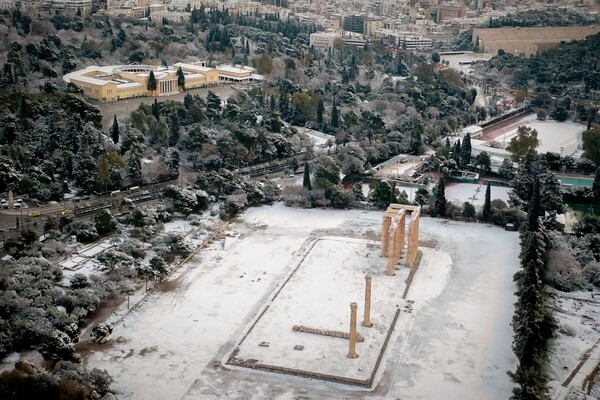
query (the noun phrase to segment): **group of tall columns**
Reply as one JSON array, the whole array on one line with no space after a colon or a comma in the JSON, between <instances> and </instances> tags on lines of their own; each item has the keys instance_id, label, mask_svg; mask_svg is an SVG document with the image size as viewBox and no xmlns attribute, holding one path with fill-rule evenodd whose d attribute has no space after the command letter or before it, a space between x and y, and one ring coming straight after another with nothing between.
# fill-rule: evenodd
<instances>
[{"instance_id":1,"label":"group of tall columns","mask_svg":"<svg viewBox=\"0 0 600 400\"><path fill-rule=\"evenodd\" d=\"M178 90L177 81L175 80L169 80L167 81L161 81L159 82L160 86L160 93L163 94L170 93L174 92Z\"/></svg>"},{"instance_id":2,"label":"group of tall columns","mask_svg":"<svg viewBox=\"0 0 600 400\"><path fill-rule=\"evenodd\" d=\"M406 232L406 219L407 211L411 212L411 217L408 227L406 266L410 268L414 267L417 258L420 214L420 207L397 204L390 204L383 217L381 244L381 256L389 258L385 274L391 276L396 275L394 271L404 249ZM353 301L350 305L351 312L350 319L350 325L348 358L357 358L356 346L357 338L357 303ZM370 317L372 276L368 273L365 277L365 294L364 317L362 322L362 326L367 327L373 327Z\"/></svg>"},{"instance_id":3,"label":"group of tall columns","mask_svg":"<svg viewBox=\"0 0 600 400\"><path fill-rule=\"evenodd\" d=\"M390 204L383 217L381 244L381 256L388 258L386 274L392 276L404 249L406 233L406 219L407 211L412 211L411 218L409 223L408 232L406 265L411 268L413 267L415 262L418 248L419 225L420 215L420 207L397 204Z\"/></svg>"}]
</instances>

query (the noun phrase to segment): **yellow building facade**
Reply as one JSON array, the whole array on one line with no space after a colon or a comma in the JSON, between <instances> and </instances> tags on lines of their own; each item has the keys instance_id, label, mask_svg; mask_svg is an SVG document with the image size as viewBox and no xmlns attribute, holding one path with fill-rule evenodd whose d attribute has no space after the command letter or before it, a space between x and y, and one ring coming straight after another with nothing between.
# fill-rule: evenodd
<instances>
[{"instance_id":1,"label":"yellow building facade","mask_svg":"<svg viewBox=\"0 0 600 400\"><path fill-rule=\"evenodd\" d=\"M177 63L170 67L159 67L143 65L109 66L104 67L94 66L67 74L62 78L67 82L75 83L82 88L86 96L99 101L108 102L131 98L153 96L167 96L181 92L178 83L177 72L180 67L185 77L185 89L190 89L219 85L219 71L214 68L205 67L203 63L188 64L184 63ZM148 90L148 82L151 71L154 75L158 87L152 92Z\"/></svg>"}]
</instances>

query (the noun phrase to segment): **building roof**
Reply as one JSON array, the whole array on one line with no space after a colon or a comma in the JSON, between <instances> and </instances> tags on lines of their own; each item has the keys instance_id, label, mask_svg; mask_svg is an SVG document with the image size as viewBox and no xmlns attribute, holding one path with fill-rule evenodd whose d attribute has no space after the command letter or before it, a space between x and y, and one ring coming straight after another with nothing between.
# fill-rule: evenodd
<instances>
[{"instance_id":1,"label":"building roof","mask_svg":"<svg viewBox=\"0 0 600 400\"><path fill-rule=\"evenodd\" d=\"M208 72L214 70L214 68L205 67L200 65L187 63L176 63L172 66L176 69L180 67L183 69L181 70L186 70L195 71L199 73L203 73Z\"/></svg>"},{"instance_id":2,"label":"building roof","mask_svg":"<svg viewBox=\"0 0 600 400\"><path fill-rule=\"evenodd\" d=\"M127 83L121 83L117 84L118 88L118 89L125 88L133 88L143 86L142 83L138 82L131 82Z\"/></svg>"},{"instance_id":3,"label":"building roof","mask_svg":"<svg viewBox=\"0 0 600 400\"><path fill-rule=\"evenodd\" d=\"M69 83L71 81L87 83L99 86L102 86L110 84L116 84L116 82L109 81L86 76L78 75L79 76L74 76L70 77Z\"/></svg>"},{"instance_id":4,"label":"building roof","mask_svg":"<svg viewBox=\"0 0 600 400\"><path fill-rule=\"evenodd\" d=\"M240 73L251 73L255 71L255 69L250 67L245 66L241 67L242 68L228 65L221 65L216 67L219 72L242 74Z\"/></svg>"}]
</instances>

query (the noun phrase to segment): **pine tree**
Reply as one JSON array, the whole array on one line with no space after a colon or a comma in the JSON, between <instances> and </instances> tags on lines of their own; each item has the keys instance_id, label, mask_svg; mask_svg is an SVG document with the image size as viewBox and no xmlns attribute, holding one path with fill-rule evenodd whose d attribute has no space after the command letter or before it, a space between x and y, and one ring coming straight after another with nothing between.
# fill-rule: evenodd
<instances>
[{"instance_id":1,"label":"pine tree","mask_svg":"<svg viewBox=\"0 0 600 400\"><path fill-rule=\"evenodd\" d=\"M157 89L157 82L153 71L151 70L149 74L148 80L147 83L147 88L151 93L152 96L154 96L154 93Z\"/></svg>"},{"instance_id":2,"label":"pine tree","mask_svg":"<svg viewBox=\"0 0 600 400\"><path fill-rule=\"evenodd\" d=\"M307 163L306 162L304 168L303 187L310 191L311 189L312 191L312 186L310 178L310 173L309 164Z\"/></svg>"},{"instance_id":3,"label":"pine tree","mask_svg":"<svg viewBox=\"0 0 600 400\"><path fill-rule=\"evenodd\" d=\"M464 137L463 140L461 148L461 164L464 168L465 167L470 163L472 150L470 135L468 132Z\"/></svg>"},{"instance_id":4,"label":"pine tree","mask_svg":"<svg viewBox=\"0 0 600 400\"><path fill-rule=\"evenodd\" d=\"M481 219L482 221L489 222L491 217L491 191L490 184L488 181L486 188L484 204L483 206Z\"/></svg>"},{"instance_id":5,"label":"pine tree","mask_svg":"<svg viewBox=\"0 0 600 400\"><path fill-rule=\"evenodd\" d=\"M177 83L180 90L185 90L185 76L180 66L177 71Z\"/></svg>"},{"instance_id":6,"label":"pine tree","mask_svg":"<svg viewBox=\"0 0 600 400\"><path fill-rule=\"evenodd\" d=\"M139 185L143 183L142 174L142 168L141 161L143 154L143 146L139 143L135 142L130 149L129 154L127 159L126 172L127 177L131 185Z\"/></svg>"},{"instance_id":7,"label":"pine tree","mask_svg":"<svg viewBox=\"0 0 600 400\"><path fill-rule=\"evenodd\" d=\"M320 98L317 107L317 122L319 123L323 123L323 118L324 106L322 98L321 100Z\"/></svg>"},{"instance_id":8,"label":"pine tree","mask_svg":"<svg viewBox=\"0 0 600 400\"><path fill-rule=\"evenodd\" d=\"M413 155L419 155L421 154L421 150L423 143L421 133L419 129L413 129L411 136L410 148Z\"/></svg>"},{"instance_id":9,"label":"pine tree","mask_svg":"<svg viewBox=\"0 0 600 400\"><path fill-rule=\"evenodd\" d=\"M331 116L331 123L332 127L337 128L339 127L339 117L338 110L334 99Z\"/></svg>"},{"instance_id":10,"label":"pine tree","mask_svg":"<svg viewBox=\"0 0 600 400\"><path fill-rule=\"evenodd\" d=\"M192 107L193 103L193 97L190 93L186 93L185 97L184 95L184 99L183 103L186 110L188 110Z\"/></svg>"},{"instance_id":11,"label":"pine tree","mask_svg":"<svg viewBox=\"0 0 600 400\"><path fill-rule=\"evenodd\" d=\"M444 217L446 212L446 205L447 201L445 197L445 181L443 177L440 177L435 192L435 199L433 209L434 216Z\"/></svg>"},{"instance_id":12,"label":"pine tree","mask_svg":"<svg viewBox=\"0 0 600 400\"><path fill-rule=\"evenodd\" d=\"M119 125L115 114L114 116L113 123L111 128L110 131L110 135L113 142L113 143L117 144L119 141Z\"/></svg>"},{"instance_id":13,"label":"pine tree","mask_svg":"<svg viewBox=\"0 0 600 400\"><path fill-rule=\"evenodd\" d=\"M219 118L221 113L221 98L212 91L208 91L206 101L207 107L206 105L207 114L209 118L215 120Z\"/></svg>"},{"instance_id":14,"label":"pine tree","mask_svg":"<svg viewBox=\"0 0 600 400\"><path fill-rule=\"evenodd\" d=\"M249 40L246 40L245 51L245 55L249 55L250 53Z\"/></svg>"}]
</instances>

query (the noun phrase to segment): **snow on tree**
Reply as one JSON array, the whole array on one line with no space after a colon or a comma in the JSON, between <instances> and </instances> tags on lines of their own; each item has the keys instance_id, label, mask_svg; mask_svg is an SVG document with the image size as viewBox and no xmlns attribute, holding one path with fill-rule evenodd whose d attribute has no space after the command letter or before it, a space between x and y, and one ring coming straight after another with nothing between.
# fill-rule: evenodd
<instances>
[{"instance_id":1,"label":"snow on tree","mask_svg":"<svg viewBox=\"0 0 600 400\"><path fill-rule=\"evenodd\" d=\"M512 207L516 207L523 210L527 210L529 202L533 194L533 190L535 182L539 183L540 190L541 206L543 211L561 214L564 209L561 192L560 185L557 178L549 169L546 163L540 157L531 155L522 160L511 183L512 190L509 193L509 203Z\"/></svg>"},{"instance_id":2,"label":"snow on tree","mask_svg":"<svg viewBox=\"0 0 600 400\"><path fill-rule=\"evenodd\" d=\"M133 257L129 255L122 251L112 249L108 249L100 254L97 258L98 261L107 267L111 271L118 267L130 267L134 265L135 261Z\"/></svg>"},{"instance_id":3,"label":"snow on tree","mask_svg":"<svg viewBox=\"0 0 600 400\"><path fill-rule=\"evenodd\" d=\"M434 200L433 205L431 210L433 216L445 217L446 213L446 205L447 203L445 195L445 181L443 177L440 177L438 183L438 184L434 190Z\"/></svg>"},{"instance_id":4,"label":"snow on tree","mask_svg":"<svg viewBox=\"0 0 600 400\"><path fill-rule=\"evenodd\" d=\"M164 196L172 199L174 208L179 211L187 214L205 209L208 204L208 195L204 190L194 189L185 189L171 185L163 190Z\"/></svg>"},{"instance_id":5,"label":"snow on tree","mask_svg":"<svg viewBox=\"0 0 600 400\"><path fill-rule=\"evenodd\" d=\"M117 227L117 222L113 215L111 214L109 210L101 210L96 214L94 216L94 222L96 230L99 235L105 235L111 233L115 231Z\"/></svg>"},{"instance_id":6,"label":"snow on tree","mask_svg":"<svg viewBox=\"0 0 600 400\"><path fill-rule=\"evenodd\" d=\"M88 243L97 240L99 236L95 226L92 222L80 221L72 222L69 226L70 234L76 236L78 241L84 243Z\"/></svg>"},{"instance_id":7,"label":"snow on tree","mask_svg":"<svg viewBox=\"0 0 600 400\"><path fill-rule=\"evenodd\" d=\"M105 343L109 340L111 335L113 331L113 328L111 324L99 323L91 330L90 334L91 340L97 343L101 344Z\"/></svg>"},{"instance_id":8,"label":"snow on tree","mask_svg":"<svg viewBox=\"0 0 600 400\"><path fill-rule=\"evenodd\" d=\"M140 185L143 183L142 172L142 166L141 161L143 154L143 146L137 142L132 144L132 145L127 158L126 169L126 174L129 181L131 185Z\"/></svg>"}]
</instances>

